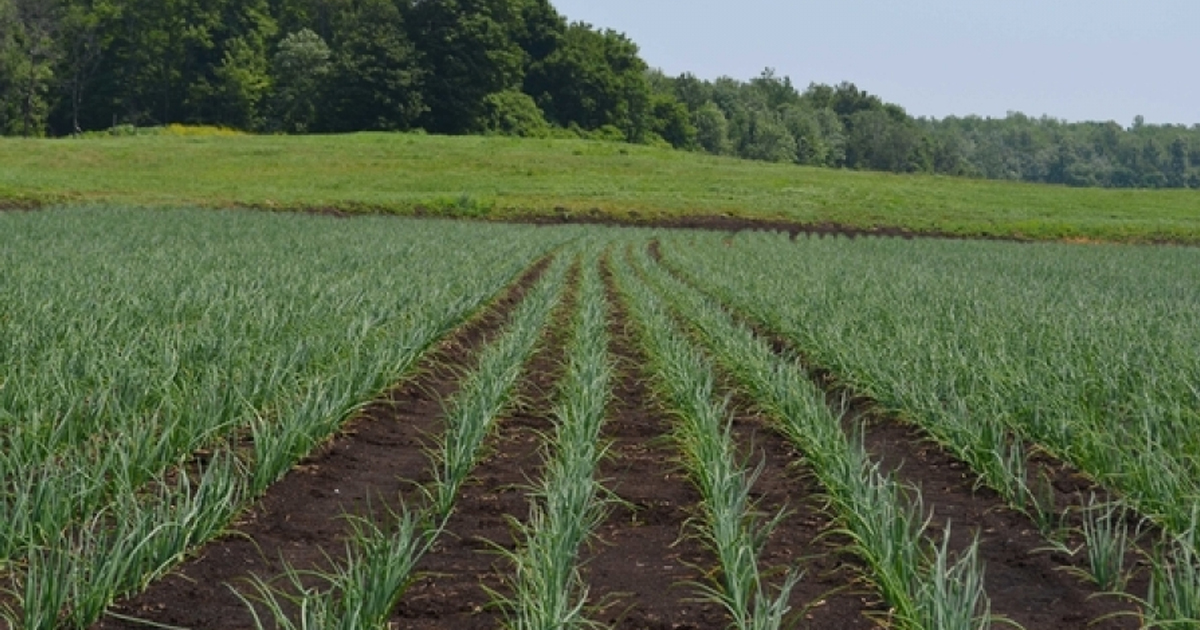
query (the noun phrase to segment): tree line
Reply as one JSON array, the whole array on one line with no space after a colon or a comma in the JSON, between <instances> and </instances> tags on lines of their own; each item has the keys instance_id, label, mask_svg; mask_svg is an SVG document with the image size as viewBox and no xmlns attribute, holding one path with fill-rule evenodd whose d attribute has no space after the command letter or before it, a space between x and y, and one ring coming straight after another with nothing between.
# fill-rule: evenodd
<instances>
[{"instance_id":1,"label":"tree line","mask_svg":"<svg viewBox=\"0 0 1200 630\"><path fill-rule=\"evenodd\" d=\"M617 32L566 21L547 0L0 0L0 131L9 135L63 135L124 125L209 124L263 132L293 133L423 129L433 133L461 134L491 132L536 135L558 130L642 142L650 141L657 125L646 66L633 42Z\"/></svg>"},{"instance_id":2,"label":"tree line","mask_svg":"<svg viewBox=\"0 0 1200 630\"><path fill-rule=\"evenodd\" d=\"M770 69L747 81L723 77L709 82L687 73L673 78L647 66L634 42L617 32L567 20L546 0L0 0L0 134L50 136L173 123L218 125L266 133L325 133L370 130L415 130L451 134L491 133L541 137L572 136L646 143L752 159L841 168L930 173L1087 186L1200 188L1200 126L1099 123L1076 123L1011 114L1005 118L917 118L850 83L797 87Z\"/></svg>"},{"instance_id":3,"label":"tree line","mask_svg":"<svg viewBox=\"0 0 1200 630\"><path fill-rule=\"evenodd\" d=\"M1014 112L1001 119L975 117L915 118L899 107L846 82L835 86L813 84L802 90L769 69L747 82L724 78L706 82L688 74L673 78L651 71L651 80L656 92L672 95L687 108L695 132L683 139L708 152L777 162L909 173L928 173L1080 186L1167 188L1200 188L1200 125L1149 125L1139 115L1128 129L1110 121L1072 123L1049 117L1034 118Z\"/></svg>"}]
</instances>

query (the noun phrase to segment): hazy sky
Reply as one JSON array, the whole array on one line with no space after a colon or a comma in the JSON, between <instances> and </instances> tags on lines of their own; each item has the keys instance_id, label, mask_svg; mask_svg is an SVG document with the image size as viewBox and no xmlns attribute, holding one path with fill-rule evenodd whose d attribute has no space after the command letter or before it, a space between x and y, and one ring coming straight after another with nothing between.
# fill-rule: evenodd
<instances>
[{"instance_id":1,"label":"hazy sky","mask_svg":"<svg viewBox=\"0 0 1200 630\"><path fill-rule=\"evenodd\" d=\"M1140 113L1151 123L1200 123L1200 0L734 0L551 0L565 17L622 32L639 44L645 61L673 76L688 71L708 80L725 74L745 81L770 66L802 88L813 82L834 84L845 80L904 107L915 116L977 115L1003 117L1009 110L1073 120L1115 120L1126 127Z\"/></svg>"}]
</instances>

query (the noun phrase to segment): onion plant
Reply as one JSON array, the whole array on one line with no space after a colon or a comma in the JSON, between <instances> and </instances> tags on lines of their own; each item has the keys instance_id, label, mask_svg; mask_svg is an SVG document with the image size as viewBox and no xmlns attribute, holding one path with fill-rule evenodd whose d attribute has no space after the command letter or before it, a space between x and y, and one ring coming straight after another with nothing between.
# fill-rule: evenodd
<instances>
[{"instance_id":1,"label":"onion plant","mask_svg":"<svg viewBox=\"0 0 1200 630\"><path fill-rule=\"evenodd\" d=\"M1094 493L1084 509L1082 522L1083 548L1088 562L1086 570L1078 570L1079 574L1095 584L1101 590L1107 592L1123 591L1132 571L1125 566L1126 555L1130 552L1132 544L1139 534L1136 530L1131 532L1128 524L1129 514L1128 509L1118 501L1098 501Z\"/></svg>"},{"instance_id":2,"label":"onion plant","mask_svg":"<svg viewBox=\"0 0 1200 630\"><path fill-rule=\"evenodd\" d=\"M586 615L587 588L578 570L579 552L605 516L606 496L595 471L606 450L600 435L611 390L612 367L608 354L607 311L604 285L599 277L598 252L594 250L583 258L579 277L578 306L572 321L572 331L567 354L566 374L559 386L553 435L547 448L540 481L532 495L528 520L515 523L519 544L515 550L504 554L513 562L512 594L495 598L506 611L508 626L517 630L553 630L596 625Z\"/></svg>"},{"instance_id":3,"label":"onion plant","mask_svg":"<svg viewBox=\"0 0 1200 630\"><path fill-rule=\"evenodd\" d=\"M508 403L525 362L532 353L561 297L570 260L568 256L559 256L545 275L518 307L501 337L482 351L476 369L464 379L461 388L451 401L446 412L446 432L437 439L437 482L433 490L435 514L442 519L449 517L460 488L477 461L483 441L492 429L495 419Z\"/></svg>"},{"instance_id":4,"label":"onion plant","mask_svg":"<svg viewBox=\"0 0 1200 630\"><path fill-rule=\"evenodd\" d=\"M1133 509L1177 537L1187 532L1200 499L1200 363L1195 359L1200 338L1200 252L1196 249L938 241L905 241L897 239L798 238L759 233L724 239L715 235L663 236L661 249L665 263L695 285L800 347L812 362L835 373L852 387L921 426L1018 508L1027 510L1043 529L1052 530L1054 506L1027 476L1026 451L1033 446L1081 470Z\"/></svg>"},{"instance_id":5,"label":"onion plant","mask_svg":"<svg viewBox=\"0 0 1200 630\"><path fill-rule=\"evenodd\" d=\"M1150 580L1148 596L1144 603L1145 613L1143 621L1144 627L1165 630L1182 630L1200 627L1200 555L1197 551L1196 527L1192 527L1188 532L1168 539L1160 543L1150 556Z\"/></svg>"},{"instance_id":6,"label":"onion plant","mask_svg":"<svg viewBox=\"0 0 1200 630\"><path fill-rule=\"evenodd\" d=\"M817 478L822 482L856 554L868 564L870 578L893 609L896 620L902 627L946 630L952 628L972 629L991 626L981 567L976 560L975 545L969 547L956 563L950 563L948 545L933 546L925 536L927 523L918 489L906 490L870 460L860 441L850 439L842 430L840 419L828 408L822 391L812 382L794 357L780 355L746 326L735 321L725 310L651 261L643 250L637 250L636 269L697 332L698 336L724 366L747 390L756 403L778 421L778 428L804 453ZM957 619L952 626L930 625L932 619L940 622ZM961 609L955 616L935 612Z\"/></svg>"},{"instance_id":7,"label":"onion plant","mask_svg":"<svg viewBox=\"0 0 1200 630\"><path fill-rule=\"evenodd\" d=\"M83 627L97 619L115 596L137 590L225 526L236 512L339 426L361 404L395 383L436 340L459 324L537 258L573 236L574 231L374 219L353 222L241 212L123 210L108 208L59 210L4 218L11 228L0 235L5 274L0 291L0 585L13 594L4 616L16 628ZM496 230L505 231L505 248L493 244Z\"/></svg>"},{"instance_id":8,"label":"onion plant","mask_svg":"<svg viewBox=\"0 0 1200 630\"><path fill-rule=\"evenodd\" d=\"M327 570L299 570L286 563L282 586L252 575L250 582L252 593L248 595L235 591L252 612L256 627L286 630L357 630L386 627L393 608L412 581L416 564L440 534L441 528L423 517L402 508L399 512L389 512L391 525L382 529L372 517L346 516L350 529L344 560L328 562L334 568ZM262 605L270 616L268 624L255 607L256 603Z\"/></svg>"},{"instance_id":9,"label":"onion plant","mask_svg":"<svg viewBox=\"0 0 1200 630\"><path fill-rule=\"evenodd\" d=\"M679 417L674 436L683 454L684 463L701 496L704 519L702 532L718 559L721 569L713 586L703 585L702 593L723 605L732 618L732 626L738 630L780 628L789 609L790 593L801 576L798 570L791 570L772 594L759 565L759 558L771 532L785 515L784 511L764 517L751 500L751 490L761 470L740 458L724 402L715 398L713 367L678 329L657 297L635 279L619 255L615 275L646 349L657 385L665 402Z\"/></svg>"},{"instance_id":10,"label":"onion plant","mask_svg":"<svg viewBox=\"0 0 1200 630\"><path fill-rule=\"evenodd\" d=\"M476 463L484 440L510 399L521 370L544 332L553 310L560 301L571 256L559 254L539 282L528 293L497 338L481 349L477 366L464 379L458 392L449 401L445 412L446 432L437 439L438 448L433 452L435 480L431 488L425 488L426 505L392 515L395 524L388 532L378 527L370 519L348 516L352 531L342 560L329 559L332 569L301 570L286 564L282 585L257 578L251 582L252 593L242 598L251 606L258 628L276 627L287 629L330 628L385 629L391 610L411 582L417 562L436 541L451 516L458 492ZM254 601L263 604L270 615L268 624L253 607ZM315 581L321 586L306 586L306 581Z\"/></svg>"}]
</instances>

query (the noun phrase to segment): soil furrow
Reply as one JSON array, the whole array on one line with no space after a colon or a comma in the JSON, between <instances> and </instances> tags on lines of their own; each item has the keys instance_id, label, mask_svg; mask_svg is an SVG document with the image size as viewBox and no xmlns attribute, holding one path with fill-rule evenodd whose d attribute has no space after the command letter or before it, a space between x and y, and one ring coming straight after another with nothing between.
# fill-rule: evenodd
<instances>
[{"instance_id":1,"label":"soil furrow","mask_svg":"<svg viewBox=\"0 0 1200 630\"><path fill-rule=\"evenodd\" d=\"M204 546L196 555L139 595L114 605L113 612L161 624L203 630L254 628L250 611L232 589L246 590L246 579L253 574L267 580L283 574L283 560L300 569L328 567L328 559L344 555L343 537L346 531L343 514L383 514L384 508L396 508L400 496L413 503L417 485L432 481L430 464L426 451L432 444L430 438L442 431L442 403L457 391L461 377L475 364L477 351L497 332L549 264L549 256L531 267L518 281L420 360L414 375L354 417L334 439L302 461L241 516L228 533ZM140 630L148 626L109 616L92 627L101 630Z\"/></svg>"},{"instance_id":2,"label":"soil furrow","mask_svg":"<svg viewBox=\"0 0 1200 630\"><path fill-rule=\"evenodd\" d=\"M967 466L934 443L920 429L874 414L862 424L864 445L873 458L904 483L921 489L925 508L933 514L929 535L939 541L948 523L951 529L951 548L965 549L977 535L979 542L979 555L985 564L985 580L993 611L1021 624L1026 630L1075 629L1109 630L1139 627L1137 616L1122 616L1096 621L1114 613L1136 611L1129 604L1113 597L1096 597L1096 590L1063 568L1071 566L1083 567L1083 559L1048 550L1049 544L1028 516L1010 508L997 492L978 485L978 477ZM1145 582L1139 578L1129 585L1130 591L1144 594Z\"/></svg>"},{"instance_id":3,"label":"soil furrow","mask_svg":"<svg viewBox=\"0 0 1200 630\"><path fill-rule=\"evenodd\" d=\"M823 503L823 490L819 482L803 465L803 456L780 434L775 430L728 374L717 366L719 396L729 397L733 434L742 460L752 467L761 466L761 472L751 491L758 510L766 519L784 510L788 515L774 529L760 559L760 569L770 575L773 586L781 582L787 571L799 568L804 578L794 587L789 600L797 627L817 629L849 629L878 627L875 619L886 618L886 608L872 588L861 582L861 563L846 549L848 542L841 537L830 535L835 525ZM685 320L674 318L682 330L693 330Z\"/></svg>"},{"instance_id":4,"label":"soil furrow","mask_svg":"<svg viewBox=\"0 0 1200 630\"><path fill-rule=\"evenodd\" d=\"M861 564L847 549L848 542L842 537L829 535L835 525L822 502L822 488L814 476L803 467L803 456L784 438L770 427L768 421L754 410L753 404L731 387L723 387L731 396L735 437L745 459L751 465L763 465L762 473L754 485L753 494L759 508L765 515L774 515L784 508L790 513L774 530L761 558L763 569L799 567L803 572L803 579L796 585L790 600L794 611L798 611L799 627L817 630L868 629L879 625L869 617L886 618L886 607L870 585L861 582Z\"/></svg>"},{"instance_id":5,"label":"soil furrow","mask_svg":"<svg viewBox=\"0 0 1200 630\"><path fill-rule=\"evenodd\" d=\"M741 313L725 307L735 320L750 327L778 353L799 356L813 382L825 391L828 404L839 413L846 409L845 422L848 432L860 429L865 448L886 472L894 473L898 481L921 489L925 508L932 513L929 536L939 541L945 526L950 523L952 549L964 549L978 536L979 555L984 564L986 587L993 613L1014 620L1028 630L1090 629L1095 630L1138 628L1137 616L1130 614L1111 617L1114 613L1134 613L1137 608L1113 596L1098 596L1098 590L1064 569L1083 566L1084 559L1049 550L1050 545L1027 515L1011 509L996 492L980 485L978 477L971 469L934 442L925 431L882 410L876 401L859 395L827 370L815 367L788 339L767 330ZM1063 464L1041 455L1029 463L1035 475L1046 474L1051 481L1059 508L1079 504L1079 493L1098 488ZM1146 580L1136 575L1127 592L1145 595ZM662 266L677 278L714 299L711 294L674 271L668 264ZM662 264L657 240L650 245L651 256Z\"/></svg>"},{"instance_id":6,"label":"soil furrow","mask_svg":"<svg viewBox=\"0 0 1200 630\"><path fill-rule=\"evenodd\" d=\"M505 612L495 606L489 590L507 597L511 562L499 552L516 548L512 519L524 521L529 511L529 487L541 477L547 438L552 436L557 385L565 371L564 358L571 328L569 322L574 312L578 291L578 265L572 270L565 299L556 307L542 340L525 366L512 408L497 420L497 430L487 439L485 454L461 489L445 532L418 565L419 579L410 588L392 615L394 628L452 628L456 630L494 629L502 626Z\"/></svg>"},{"instance_id":7,"label":"soil furrow","mask_svg":"<svg viewBox=\"0 0 1200 630\"><path fill-rule=\"evenodd\" d=\"M701 629L725 627L729 620L721 607L711 602L697 601L691 584L705 580L704 572L716 566L716 558L694 537L685 535L686 523L694 515L701 498L689 482L669 441L671 423L654 400L641 371L647 360L634 340L626 311L614 288L610 268L604 263L602 271L609 303L610 352L614 362L614 394L602 433L609 446L608 457L602 462L599 474L605 487L621 499L600 527L597 544L584 556L583 576L590 589L590 604L603 610L594 618L617 629L640 630Z\"/></svg>"}]
</instances>

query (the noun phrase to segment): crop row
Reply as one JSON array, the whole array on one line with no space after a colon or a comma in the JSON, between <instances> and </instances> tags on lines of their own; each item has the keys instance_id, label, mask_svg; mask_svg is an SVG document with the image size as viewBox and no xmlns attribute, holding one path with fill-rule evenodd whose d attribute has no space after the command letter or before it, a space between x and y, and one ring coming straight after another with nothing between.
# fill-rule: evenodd
<instances>
[{"instance_id":1,"label":"crop row","mask_svg":"<svg viewBox=\"0 0 1200 630\"><path fill-rule=\"evenodd\" d=\"M64 211L5 219L18 228L4 233L6 279L0 304L0 410L0 552L0 577L10 584L4 616L14 628L86 627L120 593L138 590L225 526L233 515L329 435L359 405L395 382L430 345L458 324L538 256L569 235L516 229L503 252L490 247L471 226L373 221L339 225L321 218L192 212L146 213L106 209ZM88 239L102 211L106 234ZM459 247L455 256L444 255L447 242Z\"/></svg>"},{"instance_id":2,"label":"crop row","mask_svg":"<svg viewBox=\"0 0 1200 630\"><path fill-rule=\"evenodd\" d=\"M613 314L599 273L604 256L648 362L644 370L675 419L671 441L701 498L694 524L717 563L697 592L725 608L733 628L773 628L783 626L804 566L760 567L763 548L790 511L764 513L753 498L762 468L743 454L720 389L735 386L796 449L823 490L836 531L890 609L883 623L908 629L983 628L993 623L976 544L951 551L949 525L937 541L920 490L904 486L867 453L856 426L833 409L807 369L819 365L892 412L917 424L1053 537L1058 514L1026 463L1039 448L1077 467L1120 498L1114 509L1100 509L1106 498L1087 498L1082 530L1092 578L1105 590L1120 589L1128 576L1125 506L1149 517L1167 533L1151 558L1144 626L1189 628L1200 620L1200 559L1194 534L1199 517L1200 326L1200 262L1191 250L813 239L796 242L770 235L660 234L662 262L647 254L647 232L587 234L591 228L544 229L371 219L352 222L243 213L139 212L105 209L14 216L0 244L0 487L0 628L87 627L119 596L145 587L218 533L366 403L407 375L424 354L539 258L557 252L447 403L431 457L432 481L391 511L349 517L345 553L318 571L289 567L281 580L255 578L245 596L261 627L384 627L424 556L439 539L571 281L577 285L551 427L540 434L543 462L531 479L528 515L509 514L515 547L502 553L510 570L491 597L513 628L595 627L583 553L615 498L595 472L607 453L602 435L614 377L606 329ZM804 359L774 347L761 331L781 335Z\"/></svg>"},{"instance_id":3,"label":"crop row","mask_svg":"<svg viewBox=\"0 0 1200 630\"><path fill-rule=\"evenodd\" d=\"M636 269L699 334L701 341L776 422L777 429L796 445L827 492L845 534L852 540L852 549L869 568L866 577L874 583L892 608L892 622L903 628L938 629L987 627L991 620L974 546L963 552L957 562L951 562L947 545L933 546L925 537L926 520L918 491L903 489L868 457L859 443L843 433L840 421L825 404L823 393L815 387L795 360L777 354L750 330L733 322L723 310L657 267L640 248L635 257Z\"/></svg>"},{"instance_id":4,"label":"crop row","mask_svg":"<svg viewBox=\"0 0 1200 630\"><path fill-rule=\"evenodd\" d=\"M445 529L460 490L477 461L485 438L492 432L496 420L508 404L516 382L562 295L570 256L560 255L520 304L499 336L481 351L477 367L464 379L462 387L447 405L444 430L434 451L436 475L431 488L425 488L427 502L410 510L406 505L391 515L392 528L382 528L367 518L354 518L345 558L333 570L305 572L290 567L286 571L286 588L281 588L259 578L255 580L255 598L267 605L273 625L256 617L259 628L385 629L393 608L411 581L413 569ZM316 587L306 586L306 579L315 576L324 584Z\"/></svg>"},{"instance_id":5,"label":"crop row","mask_svg":"<svg viewBox=\"0 0 1200 630\"><path fill-rule=\"evenodd\" d=\"M1150 591L1143 605L1146 625L1191 624L1200 619L1200 572L1194 534L1200 507L1200 444L1195 426L1200 417L1200 364L1194 358L1200 339L1200 281L1195 250L1105 247L1021 246L1009 244L828 239L806 239L793 243L784 237L760 234L723 239L706 235L662 239L663 259L677 272L766 328L782 334L812 362L829 370L886 408L919 424L1015 506L1024 510L1052 536L1058 517L1039 480L1027 471L1028 456L1038 448L1074 465L1165 529L1168 538L1152 553ZM1086 507L1084 532L1091 561L1090 576L1105 589L1120 588L1129 569L1120 565L1128 532L1118 516L1123 510L1097 511L1094 499L1081 499Z\"/></svg>"},{"instance_id":6,"label":"crop row","mask_svg":"<svg viewBox=\"0 0 1200 630\"><path fill-rule=\"evenodd\" d=\"M523 523L514 521L518 545L516 550L508 554L512 566L511 595L497 596L498 602L507 612L509 627L519 630L552 630L591 626L587 616L588 588L579 571L579 554L607 513L608 496L595 472L607 451L600 435L611 393L612 370L606 329L608 312L598 266L599 248L593 247L583 256L580 266L576 312L571 322L571 340L567 349L566 372L558 388L553 435L547 437L541 477L532 489L529 516Z\"/></svg>"},{"instance_id":7,"label":"crop row","mask_svg":"<svg viewBox=\"0 0 1200 630\"><path fill-rule=\"evenodd\" d=\"M414 568L447 527L462 486L475 467L484 443L492 434L511 397L517 381L562 294L567 262L573 257L564 252L519 306L498 338L480 352L478 366L463 378L461 389L449 400L444 419L445 429L434 452L434 481L422 491L422 505L392 515L393 528L387 532L367 519L355 518L345 557L333 571L304 571L288 568L283 589L256 577L253 599L267 605L273 626L256 617L259 628L385 628L392 610L412 578ZM606 500L595 470L605 451L599 435L610 394L605 301L597 264L599 249L593 246L585 251L579 273L578 306L573 318L571 342L567 350L567 370L560 383L554 434L546 436L541 478L531 490L530 514L523 522L510 515L518 542L515 550L503 554L510 560L509 594L493 593L494 602L505 610L510 628L547 630L591 625L586 616L587 588L578 571L577 556L604 515ZM315 575L323 585L307 587Z\"/></svg>"},{"instance_id":8,"label":"crop row","mask_svg":"<svg viewBox=\"0 0 1200 630\"><path fill-rule=\"evenodd\" d=\"M656 296L634 278L619 254L614 265L616 278L650 358L655 381L668 407L680 417L673 435L686 468L702 499L703 525L699 528L718 560L721 569L712 586L703 586L708 596L722 604L739 630L779 628L789 610L789 595L800 573L792 570L773 594L758 563L763 547L785 511L769 517L758 513L750 494L761 470L740 459L724 404L715 398L715 378L712 366L675 327Z\"/></svg>"}]
</instances>

